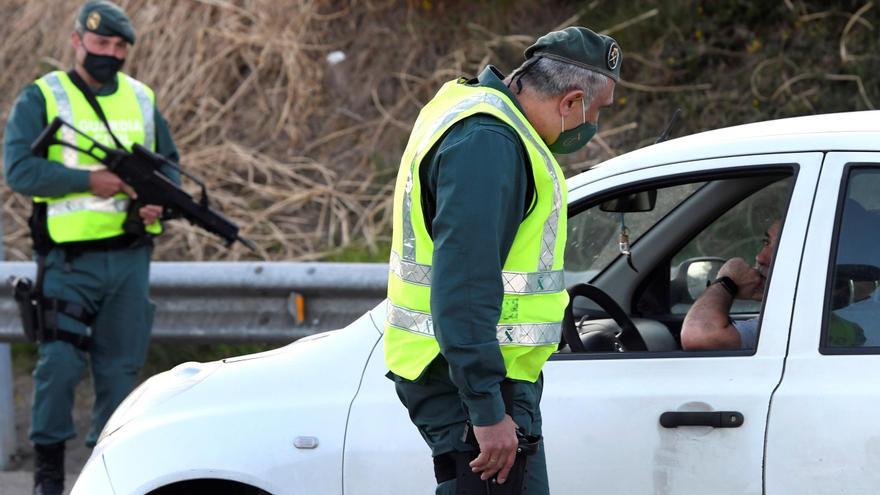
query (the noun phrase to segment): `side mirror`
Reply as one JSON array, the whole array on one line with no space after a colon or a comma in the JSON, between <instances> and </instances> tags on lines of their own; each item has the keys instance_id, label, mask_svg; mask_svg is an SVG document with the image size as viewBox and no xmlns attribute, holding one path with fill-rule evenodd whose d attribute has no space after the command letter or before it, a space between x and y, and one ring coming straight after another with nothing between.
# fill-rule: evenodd
<instances>
[{"instance_id":1,"label":"side mirror","mask_svg":"<svg viewBox=\"0 0 880 495\"><path fill-rule=\"evenodd\" d=\"M698 257L683 261L677 268L676 274L672 281L672 296L674 302L689 303L693 302L705 291L708 284L717 277L717 273L726 261L723 257Z\"/></svg>"},{"instance_id":2,"label":"side mirror","mask_svg":"<svg viewBox=\"0 0 880 495\"><path fill-rule=\"evenodd\" d=\"M627 213L652 211L655 206L657 194L657 190L651 190L634 193L625 194L616 198L606 201L600 204L600 210L606 212Z\"/></svg>"}]
</instances>

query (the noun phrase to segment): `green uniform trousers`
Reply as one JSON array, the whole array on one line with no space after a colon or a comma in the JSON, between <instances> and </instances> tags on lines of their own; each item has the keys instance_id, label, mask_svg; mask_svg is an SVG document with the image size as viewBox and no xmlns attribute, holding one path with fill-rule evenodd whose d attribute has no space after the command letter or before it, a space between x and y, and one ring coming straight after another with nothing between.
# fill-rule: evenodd
<instances>
[{"instance_id":1,"label":"green uniform trousers","mask_svg":"<svg viewBox=\"0 0 880 495\"><path fill-rule=\"evenodd\" d=\"M473 446L463 443L462 436L467 415L456 386L450 381L447 362L438 356L417 381L409 381L389 373L394 382L398 397L409 412L409 416L430 448L434 457L451 452L466 452L474 450ZM541 418L539 406L543 385L543 374L536 383L513 381L513 420L525 434L541 435ZM528 495L550 495L543 441L538 453L530 457L525 485ZM454 495L456 490L455 480L449 480L437 486L436 495Z\"/></svg>"},{"instance_id":2,"label":"green uniform trousers","mask_svg":"<svg viewBox=\"0 0 880 495\"><path fill-rule=\"evenodd\" d=\"M95 391L90 430L86 437L86 444L93 447L103 427L114 410L133 388L137 375L145 360L155 307L148 299L149 266L152 247L146 246L132 249L86 252L67 261L62 251L54 248L46 257L43 295L80 304L96 315L90 333L92 340L90 349L86 353L68 342L52 341L39 345L39 357L33 374L34 387L30 441L40 444L49 444L64 441L76 436L72 415L75 388L83 376L89 357ZM58 314L58 327L79 334L89 334L89 330L83 322Z\"/></svg>"}]
</instances>

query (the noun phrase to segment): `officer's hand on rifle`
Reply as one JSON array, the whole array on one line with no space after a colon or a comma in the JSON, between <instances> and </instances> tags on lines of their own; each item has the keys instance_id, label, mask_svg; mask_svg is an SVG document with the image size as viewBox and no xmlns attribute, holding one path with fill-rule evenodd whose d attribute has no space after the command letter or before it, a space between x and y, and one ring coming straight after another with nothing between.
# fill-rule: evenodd
<instances>
[{"instance_id":1,"label":"officer's hand on rifle","mask_svg":"<svg viewBox=\"0 0 880 495\"><path fill-rule=\"evenodd\" d=\"M150 225L161 217L163 211L163 207L159 205L145 205L139 209L139 214L145 225Z\"/></svg>"},{"instance_id":2,"label":"officer's hand on rifle","mask_svg":"<svg viewBox=\"0 0 880 495\"><path fill-rule=\"evenodd\" d=\"M480 447L480 455L469 464L474 472L481 473L481 480L489 480L497 473L497 483L502 484L507 478L509 473L515 462L518 444L516 432L517 426L510 415L505 414L504 419L495 425L485 426L474 426L474 434Z\"/></svg>"},{"instance_id":3,"label":"officer's hand on rifle","mask_svg":"<svg viewBox=\"0 0 880 495\"><path fill-rule=\"evenodd\" d=\"M125 193L133 199L137 199L137 195L133 188L120 179L117 175L107 170L97 170L90 173L89 184L91 192L97 196L105 198L111 197L120 191Z\"/></svg>"}]
</instances>

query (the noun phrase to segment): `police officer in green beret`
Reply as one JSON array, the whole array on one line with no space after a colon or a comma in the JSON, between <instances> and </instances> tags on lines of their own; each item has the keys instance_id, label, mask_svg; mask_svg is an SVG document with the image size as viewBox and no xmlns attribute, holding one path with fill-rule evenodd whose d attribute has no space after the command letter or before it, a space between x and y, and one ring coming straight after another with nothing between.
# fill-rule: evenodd
<instances>
[{"instance_id":1,"label":"police officer in green beret","mask_svg":"<svg viewBox=\"0 0 880 495\"><path fill-rule=\"evenodd\" d=\"M179 155L150 87L120 71L136 36L129 18L119 6L105 0L90 0L80 8L71 38L76 60L71 71L52 71L26 87L15 102L6 126L3 155L6 181L13 191L33 197L31 226L45 306L45 322L34 377L32 420L29 436L35 447L34 494L61 494L63 490L65 441L76 436L71 415L75 388L90 363L96 397L86 444L93 447L110 414L131 390L146 355L155 306L148 300L148 276L153 237L161 232L162 207L133 203L134 191L89 155L55 145L38 157L29 146L53 118L60 117L107 146L129 148L136 142L177 162ZM69 142L77 142L77 136L62 128L57 137ZM145 229L125 228L126 220L144 223ZM170 168L162 172L179 184L179 174Z\"/></svg>"},{"instance_id":2,"label":"police officer in green beret","mask_svg":"<svg viewBox=\"0 0 880 495\"><path fill-rule=\"evenodd\" d=\"M432 452L438 493L549 494L549 487L541 434L542 366L560 343L561 323L568 299L562 271L566 236L567 194L564 174L553 156L580 150L596 134L600 109L611 104L623 54L615 40L579 26L544 35L525 51L525 62L508 77L488 65L476 79L448 81L421 111L402 157L395 190L392 246L384 338L385 358L399 397ZM536 453L524 455L537 445Z\"/></svg>"}]
</instances>

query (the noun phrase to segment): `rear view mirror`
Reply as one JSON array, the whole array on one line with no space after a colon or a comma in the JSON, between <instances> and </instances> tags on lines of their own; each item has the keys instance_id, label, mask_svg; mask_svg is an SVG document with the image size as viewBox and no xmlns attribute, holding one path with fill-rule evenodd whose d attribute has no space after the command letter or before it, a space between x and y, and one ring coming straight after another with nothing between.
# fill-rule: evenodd
<instances>
[{"instance_id":1,"label":"rear view mirror","mask_svg":"<svg viewBox=\"0 0 880 495\"><path fill-rule=\"evenodd\" d=\"M634 193L629 193L604 202L600 204L600 210L606 212L627 213L652 211L655 206L657 194L657 190L650 190Z\"/></svg>"}]
</instances>

